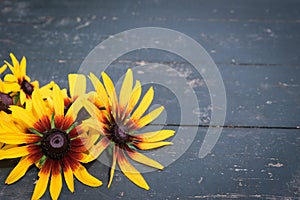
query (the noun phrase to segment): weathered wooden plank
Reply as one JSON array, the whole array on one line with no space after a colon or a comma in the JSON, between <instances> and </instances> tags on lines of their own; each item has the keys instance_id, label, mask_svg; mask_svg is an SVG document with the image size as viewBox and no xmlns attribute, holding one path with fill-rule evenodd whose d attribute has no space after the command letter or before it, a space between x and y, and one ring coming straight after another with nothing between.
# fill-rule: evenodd
<instances>
[{"instance_id":1,"label":"weathered wooden plank","mask_svg":"<svg viewBox=\"0 0 300 200\"><path fill-rule=\"evenodd\" d=\"M270 67L262 66L249 66L219 65L219 69L224 82L227 98L227 108L225 126L258 126L281 127L299 127L300 105L300 81L298 77L300 76L300 67L274 66ZM178 74L171 73L162 69L158 75L153 73L153 70L157 70L158 63L143 63L144 67L138 62L125 62L122 60L107 67L107 72L113 79L117 83L129 67L134 68L135 77L143 83L148 82L140 75L145 75L155 83L165 84L167 79L176 88L182 87L178 81L179 79L186 83L190 92L195 92L200 109L197 109L198 104L191 110L195 117L199 117L201 125L207 125L210 121L212 107L207 86L213 82L213 80L204 80L202 76L192 66L185 63L160 63L177 70ZM59 61L40 61L28 59L28 73L33 80L39 80L41 86L53 80L58 83L61 87L68 87L67 78L67 73L76 73L81 62ZM167 123L177 124L183 121L193 125L197 125L196 121L183 118L186 116L181 116L181 109L178 100L182 106L190 105L189 98L182 98L184 91L174 93L172 88L159 87L157 84L151 84L155 86L155 96L153 104L160 104L165 106L167 110ZM145 88L145 90L152 85L148 84ZM100 75L100 66L97 74ZM88 66L86 74L89 74ZM138 71L135 67L139 67Z\"/></svg>"},{"instance_id":2,"label":"weathered wooden plank","mask_svg":"<svg viewBox=\"0 0 300 200\"><path fill-rule=\"evenodd\" d=\"M101 178L105 184L99 188L89 188L76 181L75 186L75 194L71 194L64 185L61 196L62 199L68 198L83 199L85 198L94 199L104 198L109 199L178 199L210 199L214 198L219 199L229 198L254 199L282 199L286 198L295 199L300 198L299 193L299 179L300 173L298 164L300 160L299 151L299 130L293 130L245 129L224 129L218 142L210 154L200 160L197 155L207 129L201 127L191 146L187 147L192 143L188 140L179 140L172 146L165 148L164 155L156 154L160 151L152 151L149 156L162 162L167 157L174 157L184 145L188 148L182 156L160 172L151 172L143 174L151 187L151 191L145 191L137 187L124 177L122 173L117 171L111 188L107 190L106 186L108 175L108 167L98 161L89 166L89 171L96 176ZM22 180L11 186L3 185L0 190L1 198L8 199L15 198L30 198L31 194L37 174L35 169L31 169ZM0 177L2 183L10 168L0 168ZM195 127L185 128L182 133L188 138L190 133L196 130ZM48 199L50 195L46 194L44 199ZM172 128L176 129L176 127L167 127ZM141 169L139 165L136 166Z\"/></svg>"},{"instance_id":3,"label":"weathered wooden plank","mask_svg":"<svg viewBox=\"0 0 300 200\"><path fill-rule=\"evenodd\" d=\"M7 59L9 52L15 52L17 56L26 55L28 59L28 71L31 78L40 80L42 85L53 79L63 87L67 87L67 73L76 72L85 56L99 43L114 34L132 28L147 26L159 26L180 31L190 36L203 45L217 63L224 81L227 97L227 107L226 126L266 127L264 128L224 129L219 141L211 153L202 160L197 157L207 128L200 128L194 142L181 157L161 172L152 172L143 174L151 186L151 191L145 191L136 187L118 171L111 189L107 189L105 184L100 188L92 188L84 186L77 181L75 185L76 194L70 194L65 185L60 199L141 199L276 199L300 199L299 182L300 173L299 166L299 129L300 103L299 88L300 62L298 45L300 32L299 1L291 0L286 1L254 0L197 1L191 0L184 2L178 0L170 1L100 1L93 0L88 3L81 1L9 1L5 0L0 2L0 60ZM159 51L141 50L122 57L107 70L115 81L125 72L127 67L146 65L165 64L179 71L180 75L192 86L199 100L200 110L194 110L194 116L199 117L201 125L206 125L210 122L211 107L206 83L191 67L186 61L178 56ZM0 189L0 199L30 199L37 176L37 170L32 168L23 179L11 186L1 184ZM166 106L168 116L166 122L179 125L181 118L180 108L174 94L165 88L155 85L156 94L154 104L161 104ZM184 127L185 137L171 147L166 148L165 154L172 158L191 143L189 136L197 127ZM108 167L98 162L88 165L91 172L106 183L108 178ZM0 179L2 183L16 161L0 161ZM158 151L153 151L149 155L162 161L164 154L158 155ZM163 73L165 79L173 81L171 74ZM197 125L194 121L184 118L187 124ZM150 67L138 73L148 73ZM48 192L42 199L50 199ZM161 120L153 122L159 124Z\"/></svg>"},{"instance_id":4,"label":"weathered wooden plank","mask_svg":"<svg viewBox=\"0 0 300 200\"><path fill-rule=\"evenodd\" d=\"M279 2L258 1L257 4L246 0L244 7L234 1L220 4L216 1L211 3L191 1L192 3L186 3L182 10L179 3L170 4L164 1L148 3L144 2L135 4L118 2L111 4L93 1L88 5L81 5L84 3L72 2L62 3L58 1L48 5L37 2L29 2L9 3L4 1L2 10L0 41L3 47L0 51L0 55L4 57L11 51L22 54L26 51L27 56L38 59L82 59L99 43L111 35L133 28L147 26L159 26L176 30L186 34L194 39L204 46L217 63L233 63L269 65L278 65L282 64L299 65L299 50L298 45L300 32L297 7L298 1ZM171 61L178 60L176 56L168 59L164 57L149 56L151 61ZM213 20L214 16L209 13L215 6L218 11L217 19ZM131 8L140 12L139 16L131 16ZM230 14L231 10L237 10L236 13Z\"/></svg>"},{"instance_id":5,"label":"weathered wooden plank","mask_svg":"<svg viewBox=\"0 0 300 200\"><path fill-rule=\"evenodd\" d=\"M227 0L223 1L215 0L208 1L202 0L190 0L183 2L179 0L167 1L139 1L141 0L125 1L117 0L113 2L109 1L103 1L91 0L87 3L80 1L74 1L68 0L62 2L58 0L52 1L51 2L34 0L30 1L12 1L6 0L1 2L2 13L12 16L28 16L26 15L34 16L45 15L49 16L53 15L60 16L71 16L101 14L104 16L110 17L114 16L118 18L123 15L129 18L132 17L138 17L146 20L150 18L154 20L180 19L188 21L197 20L232 20L236 19L239 20L270 21L277 22L283 20L291 20L295 21L299 19L299 12L298 8L299 2L295 0L279 1L281 0L266 0L262 1L258 0L244 0L242 3L238 0ZM34 12L29 11L34 10Z\"/></svg>"},{"instance_id":6,"label":"weathered wooden plank","mask_svg":"<svg viewBox=\"0 0 300 200\"><path fill-rule=\"evenodd\" d=\"M298 78L300 75L300 68L296 67L274 66L270 67L260 66L234 66L220 65L219 69L223 79L227 98L227 102L224 102L227 106L225 125L230 126L258 126L281 127L299 127L300 105L300 93L300 83ZM136 72L136 77L140 76L143 83L144 76L139 75L141 70L147 77L147 82L150 78L154 83L163 84L164 87L170 87L167 89L156 86L156 101L153 103L158 103L166 106L168 118L167 122L175 124L182 122L195 125L194 119L183 119L187 116L181 116L181 111L192 102L185 94L192 90L197 95L200 110L196 108L198 105L194 105L194 109L189 111L200 117L200 124L205 125L210 122L212 107L208 90L209 84L215 84L214 80L204 80L199 71L195 71L190 65L183 64L163 63L179 72L177 75L160 69L155 63L149 63L142 67L140 62L134 63L124 63L120 65L111 65L108 69L115 77L115 81L125 72L127 67L137 66L140 68ZM179 92L172 89L177 88L183 88L181 80L190 86L190 88ZM165 79L172 83L173 88L166 84ZM160 71L154 74L155 69Z\"/></svg>"},{"instance_id":7,"label":"weathered wooden plank","mask_svg":"<svg viewBox=\"0 0 300 200\"><path fill-rule=\"evenodd\" d=\"M299 49L297 45L300 41L300 31L299 24L295 23L278 24L258 23L254 23L246 24L242 23L214 22L183 22L171 21L162 23L160 22L154 23L135 19L131 21L121 20L115 22L111 21L95 20L88 26L81 30L75 29L81 24L76 22L75 16L71 23L62 28L54 22L50 22L46 25L20 24L3 24L1 30L0 37L1 46L6 48L1 48L0 56L5 57L10 52L14 52L18 54L25 54L29 57L37 59L82 59L96 46L101 42L110 36L126 30L138 27L151 26L159 26L179 31L191 37L201 44L210 54L215 62L223 64L237 63L246 64L273 65L299 65ZM151 56L151 51L148 56L149 61L180 61L179 57L175 56ZM132 60L136 58L130 56L125 58Z\"/></svg>"}]
</instances>

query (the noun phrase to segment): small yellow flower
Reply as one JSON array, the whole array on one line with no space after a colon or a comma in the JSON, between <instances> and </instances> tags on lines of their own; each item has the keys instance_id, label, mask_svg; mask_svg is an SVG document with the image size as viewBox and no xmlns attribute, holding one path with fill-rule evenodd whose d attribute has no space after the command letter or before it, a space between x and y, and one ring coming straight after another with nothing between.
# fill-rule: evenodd
<instances>
[{"instance_id":1,"label":"small yellow flower","mask_svg":"<svg viewBox=\"0 0 300 200\"><path fill-rule=\"evenodd\" d=\"M26 75L26 59L24 56L21 60L21 62L18 61L12 52L10 55L12 62L12 66L9 62L5 61L6 64L10 69L12 73L13 74L9 74L5 75L4 80L6 83L6 93L17 93L19 92L18 96L19 95L21 106L25 103L27 108L31 109L32 105L31 98L32 93L35 89L39 87L39 85L38 81L31 82L30 78Z\"/></svg>"},{"instance_id":2,"label":"small yellow flower","mask_svg":"<svg viewBox=\"0 0 300 200\"><path fill-rule=\"evenodd\" d=\"M162 141L174 135L175 131L171 130L163 130L138 134L136 131L147 125L159 116L164 108L160 107L145 115L144 114L150 105L154 96L154 92L152 86L147 92L138 105L137 104L140 98L142 89L140 82L138 80L133 88L133 75L130 69L126 73L120 92L119 99L117 96L113 82L106 73L102 73L102 77L104 86L94 74L90 74L90 78L96 91L92 93L92 102L88 101L83 101L84 106L92 117L82 122L93 130L92 134L98 134L99 140L90 151L90 155L86 161L92 160L98 157L105 149L110 148L113 150L112 163L108 188L111 185L115 169L117 164L126 177L130 179L134 183L140 187L148 190L149 186L137 169L131 165L127 158L158 169L163 169L162 165L156 161L138 152L137 150L148 150L172 144L172 142Z\"/></svg>"},{"instance_id":3,"label":"small yellow flower","mask_svg":"<svg viewBox=\"0 0 300 200\"><path fill-rule=\"evenodd\" d=\"M35 89L32 93L32 109L30 110L15 105L9 107L16 122L3 123L0 132L0 141L7 144L13 144L17 146L0 150L0 159L21 158L19 162L6 179L6 184L11 184L19 180L26 172L31 165L37 165L40 169L38 174L39 178L35 186L32 199L38 199L42 197L46 190L50 179L50 192L52 199L58 199L62 188L62 174L63 174L66 184L71 192L74 192L74 176L80 181L85 184L94 187L100 186L102 182L89 174L81 162L88 157L87 151L92 145L87 137L86 131L82 124L77 125L76 118L81 104L74 102L70 107L66 113L64 113L64 100L60 89L57 85L53 85L52 98L45 102L39 89Z\"/></svg>"}]
</instances>

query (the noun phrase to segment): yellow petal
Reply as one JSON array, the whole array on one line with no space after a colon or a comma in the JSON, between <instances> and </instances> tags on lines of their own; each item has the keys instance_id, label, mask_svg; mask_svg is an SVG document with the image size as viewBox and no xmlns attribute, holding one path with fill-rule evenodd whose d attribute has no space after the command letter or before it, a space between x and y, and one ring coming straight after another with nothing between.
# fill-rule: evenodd
<instances>
[{"instance_id":1,"label":"yellow petal","mask_svg":"<svg viewBox=\"0 0 300 200\"><path fill-rule=\"evenodd\" d=\"M2 121L1 125L0 134L4 134L6 135L8 133L18 133L16 134L23 132L21 133L27 132L28 127L23 128L22 126L16 126L15 121L11 120L7 121ZM12 119L12 116L9 117ZM3 115L2 116L3 118Z\"/></svg>"},{"instance_id":2,"label":"yellow petal","mask_svg":"<svg viewBox=\"0 0 300 200\"><path fill-rule=\"evenodd\" d=\"M26 57L22 57L20 64L20 75L22 76L26 76Z\"/></svg>"},{"instance_id":3,"label":"yellow petal","mask_svg":"<svg viewBox=\"0 0 300 200\"><path fill-rule=\"evenodd\" d=\"M28 128L33 127L33 126L36 122L36 121L35 117L31 113L24 109L18 106L10 106L10 110L12 111L12 115L15 119L16 118L26 124Z\"/></svg>"},{"instance_id":4,"label":"yellow petal","mask_svg":"<svg viewBox=\"0 0 300 200\"><path fill-rule=\"evenodd\" d=\"M121 170L127 178L137 185L138 186L147 190L151 189L150 188L147 183L143 177L128 161L125 157L125 156L122 150L120 150L118 156L118 163Z\"/></svg>"},{"instance_id":5,"label":"yellow petal","mask_svg":"<svg viewBox=\"0 0 300 200\"><path fill-rule=\"evenodd\" d=\"M27 110L31 110L32 108L32 99L31 98L29 99L25 99L26 104L25 107Z\"/></svg>"},{"instance_id":6,"label":"yellow petal","mask_svg":"<svg viewBox=\"0 0 300 200\"><path fill-rule=\"evenodd\" d=\"M109 181L108 186L108 188L110 188L113 178L115 170L117 157L118 153L118 148L115 144L113 151L113 159L111 168L110 173Z\"/></svg>"},{"instance_id":7,"label":"yellow petal","mask_svg":"<svg viewBox=\"0 0 300 200\"><path fill-rule=\"evenodd\" d=\"M14 147L17 147L17 145L9 144L5 144L2 148L2 150L6 150Z\"/></svg>"},{"instance_id":8,"label":"yellow petal","mask_svg":"<svg viewBox=\"0 0 300 200\"><path fill-rule=\"evenodd\" d=\"M12 73L18 77L20 77L19 75L21 74L17 73L20 71L18 71L19 67L19 63L15 56L13 55L15 54L10 53L11 61L12 59L13 66L6 61L5 62L8 66L12 72Z\"/></svg>"},{"instance_id":9,"label":"yellow petal","mask_svg":"<svg viewBox=\"0 0 300 200\"><path fill-rule=\"evenodd\" d=\"M0 69L0 74L1 74L6 70L7 66L5 63Z\"/></svg>"},{"instance_id":10,"label":"yellow petal","mask_svg":"<svg viewBox=\"0 0 300 200\"><path fill-rule=\"evenodd\" d=\"M17 181L22 177L24 176L29 167L33 164L33 160L29 157L31 156L26 156L21 159L17 165L10 173L5 182L7 184L11 184Z\"/></svg>"},{"instance_id":11,"label":"yellow petal","mask_svg":"<svg viewBox=\"0 0 300 200\"><path fill-rule=\"evenodd\" d=\"M16 82L19 80L12 74L7 74L6 76L5 74L4 81L9 82Z\"/></svg>"},{"instance_id":12,"label":"yellow petal","mask_svg":"<svg viewBox=\"0 0 300 200\"><path fill-rule=\"evenodd\" d=\"M4 86L4 93L7 93L20 91L20 85L17 83L5 83Z\"/></svg>"},{"instance_id":13,"label":"yellow petal","mask_svg":"<svg viewBox=\"0 0 300 200\"><path fill-rule=\"evenodd\" d=\"M152 86L147 92L141 101L139 105L134 112L131 117L131 120L135 121L137 120L143 115L150 105L152 101L154 96L154 92Z\"/></svg>"},{"instance_id":14,"label":"yellow petal","mask_svg":"<svg viewBox=\"0 0 300 200\"><path fill-rule=\"evenodd\" d=\"M20 102L22 106L26 101L27 98L25 92L22 90L20 90ZM27 107L27 110L31 110L31 107L30 109L28 105Z\"/></svg>"},{"instance_id":15,"label":"yellow petal","mask_svg":"<svg viewBox=\"0 0 300 200\"><path fill-rule=\"evenodd\" d=\"M15 68L19 68L19 63L17 59L13 53L10 53L10 56L13 64Z\"/></svg>"},{"instance_id":16,"label":"yellow petal","mask_svg":"<svg viewBox=\"0 0 300 200\"><path fill-rule=\"evenodd\" d=\"M59 199L57 198L59 197L62 187L62 179L60 171L60 166L59 161L54 161L52 168L51 176L50 187L50 193L53 200Z\"/></svg>"},{"instance_id":17,"label":"yellow petal","mask_svg":"<svg viewBox=\"0 0 300 200\"><path fill-rule=\"evenodd\" d=\"M97 119L97 116L100 114L97 112L100 112L98 108L92 103L85 99L82 99L81 102L84 107L87 111L92 117L92 118Z\"/></svg>"},{"instance_id":18,"label":"yellow petal","mask_svg":"<svg viewBox=\"0 0 300 200\"><path fill-rule=\"evenodd\" d=\"M84 107L87 111L92 117L94 119L98 120L98 124L101 128L102 124L101 122L103 118L109 116L107 111L105 110L99 110L99 108L97 108L94 104L90 102L85 99L84 98L81 102Z\"/></svg>"},{"instance_id":19,"label":"yellow petal","mask_svg":"<svg viewBox=\"0 0 300 200\"><path fill-rule=\"evenodd\" d=\"M143 141L144 142L156 142L164 140L174 135L175 133L175 131L173 130L159 130L159 131L143 133L141 134L137 134L133 136Z\"/></svg>"},{"instance_id":20,"label":"yellow petal","mask_svg":"<svg viewBox=\"0 0 300 200\"><path fill-rule=\"evenodd\" d=\"M134 145L136 146L140 149L142 150L146 150L158 148L164 146L174 144L171 142L159 142L149 143L145 142L141 142Z\"/></svg>"},{"instance_id":21,"label":"yellow petal","mask_svg":"<svg viewBox=\"0 0 300 200\"><path fill-rule=\"evenodd\" d=\"M109 146L110 142L111 141L107 138L105 137L103 138L95 145L89 150L89 156L87 156L87 158L82 162L86 163L90 162L98 158L103 151Z\"/></svg>"},{"instance_id":22,"label":"yellow petal","mask_svg":"<svg viewBox=\"0 0 300 200\"><path fill-rule=\"evenodd\" d=\"M83 126L88 127L90 129L96 130L100 132L101 128L101 124L96 120L94 118L90 118L86 120L85 120L82 122ZM98 138L100 135L101 134L98 134Z\"/></svg>"},{"instance_id":23,"label":"yellow petal","mask_svg":"<svg viewBox=\"0 0 300 200\"><path fill-rule=\"evenodd\" d=\"M56 116L64 116L64 103L61 91L58 85L54 85L53 88L53 101L55 113Z\"/></svg>"},{"instance_id":24,"label":"yellow petal","mask_svg":"<svg viewBox=\"0 0 300 200\"><path fill-rule=\"evenodd\" d=\"M68 187L71 192L74 192L74 183L73 172L70 166L69 165L68 163L65 167L65 169L63 170L65 181Z\"/></svg>"},{"instance_id":25,"label":"yellow petal","mask_svg":"<svg viewBox=\"0 0 300 200\"><path fill-rule=\"evenodd\" d=\"M50 173L52 166L52 162L47 159L43 166L38 174L39 178L37 182L32 196L32 200L36 200L40 199L40 198L45 192L48 185L49 177L50 177Z\"/></svg>"},{"instance_id":26,"label":"yellow petal","mask_svg":"<svg viewBox=\"0 0 300 200\"><path fill-rule=\"evenodd\" d=\"M95 144L95 143L99 138L101 133L99 133L99 130L91 129L89 129L89 135L88 136L91 143Z\"/></svg>"},{"instance_id":27,"label":"yellow petal","mask_svg":"<svg viewBox=\"0 0 300 200\"><path fill-rule=\"evenodd\" d=\"M121 109L124 109L128 102L130 97L133 85L133 77L132 70L130 69L128 69L125 77L120 91L119 100L119 105Z\"/></svg>"},{"instance_id":28,"label":"yellow petal","mask_svg":"<svg viewBox=\"0 0 300 200\"><path fill-rule=\"evenodd\" d=\"M126 151L129 157L134 160L140 163L153 167L158 169L162 169L164 168L161 164L154 160L142 154L135 151L128 151L130 150Z\"/></svg>"},{"instance_id":29,"label":"yellow petal","mask_svg":"<svg viewBox=\"0 0 300 200\"><path fill-rule=\"evenodd\" d=\"M39 91L41 95L43 98L47 98L51 96L52 96L52 89L55 84L54 80L53 82L52 80L51 82L45 85L39 89Z\"/></svg>"},{"instance_id":30,"label":"yellow petal","mask_svg":"<svg viewBox=\"0 0 300 200\"><path fill-rule=\"evenodd\" d=\"M81 95L85 94L86 90L86 77L84 75L80 74L69 74L68 76L69 82L69 86L70 96L73 98L77 97Z\"/></svg>"},{"instance_id":31,"label":"yellow petal","mask_svg":"<svg viewBox=\"0 0 300 200\"><path fill-rule=\"evenodd\" d=\"M134 88L132 91L128 104L126 109L125 116L122 117L122 119L128 116L136 105L139 100L141 93L142 89L140 81L137 80Z\"/></svg>"},{"instance_id":32,"label":"yellow petal","mask_svg":"<svg viewBox=\"0 0 300 200\"><path fill-rule=\"evenodd\" d=\"M16 158L28 155L29 154L28 147L29 146L22 146L20 147L16 147L5 150L0 150L0 160L5 159Z\"/></svg>"},{"instance_id":33,"label":"yellow petal","mask_svg":"<svg viewBox=\"0 0 300 200\"><path fill-rule=\"evenodd\" d=\"M76 119L79 111L80 111L83 106L82 103L82 99L86 99L86 95L81 95L83 96L79 96L71 105L66 114L66 118L69 117L73 118L71 119Z\"/></svg>"},{"instance_id":34,"label":"yellow petal","mask_svg":"<svg viewBox=\"0 0 300 200\"><path fill-rule=\"evenodd\" d=\"M102 185L102 182L88 173L86 169L81 165L80 164L76 170L74 170L74 174L77 179L84 184L85 184L92 187L97 187Z\"/></svg>"},{"instance_id":35,"label":"yellow petal","mask_svg":"<svg viewBox=\"0 0 300 200\"><path fill-rule=\"evenodd\" d=\"M47 114L45 106L45 102L44 102L42 97L39 91L40 90L34 90L32 94L32 102L34 106L35 114L37 115L38 119L40 119L45 116L47 116Z\"/></svg>"},{"instance_id":36,"label":"yellow petal","mask_svg":"<svg viewBox=\"0 0 300 200\"><path fill-rule=\"evenodd\" d=\"M148 124L158 117L160 115L164 108L163 106L160 107L152 111L148 114L143 117L136 122L135 121L136 125L137 128L141 128Z\"/></svg>"},{"instance_id":37,"label":"yellow petal","mask_svg":"<svg viewBox=\"0 0 300 200\"><path fill-rule=\"evenodd\" d=\"M15 133L11 132L13 133L1 134L0 135L0 141L7 144L16 144L31 143L35 142L39 140L39 136L38 136L34 134L29 134Z\"/></svg>"},{"instance_id":38,"label":"yellow petal","mask_svg":"<svg viewBox=\"0 0 300 200\"><path fill-rule=\"evenodd\" d=\"M96 76L92 73L91 72L89 77L98 95L97 96L97 97L101 103L103 107L104 105L108 110L109 106L109 105L107 93L103 85Z\"/></svg>"},{"instance_id":39,"label":"yellow petal","mask_svg":"<svg viewBox=\"0 0 300 200\"><path fill-rule=\"evenodd\" d=\"M10 69L12 73L12 74L16 74L14 73L15 71L14 67L9 63L10 62L5 61L4 62Z\"/></svg>"},{"instance_id":40,"label":"yellow petal","mask_svg":"<svg viewBox=\"0 0 300 200\"><path fill-rule=\"evenodd\" d=\"M94 104L95 104L95 106L99 108L103 107L104 108L106 107L102 101L102 96L100 99L101 94L100 97L96 92L92 91L88 93L87 96L88 96L87 99Z\"/></svg>"},{"instance_id":41,"label":"yellow petal","mask_svg":"<svg viewBox=\"0 0 300 200\"><path fill-rule=\"evenodd\" d=\"M114 85L112 81L108 75L104 72L102 72L102 76L105 87L108 95L111 101L112 106L112 110L115 111L116 111L116 109L118 105L118 101ZM114 115L114 117L116 117L115 113L113 113Z\"/></svg>"},{"instance_id":42,"label":"yellow petal","mask_svg":"<svg viewBox=\"0 0 300 200\"><path fill-rule=\"evenodd\" d=\"M38 89L39 87L39 82L38 81L34 81L30 83L33 87L34 89ZM30 78L26 81L31 82L29 81L30 79Z\"/></svg>"}]
</instances>

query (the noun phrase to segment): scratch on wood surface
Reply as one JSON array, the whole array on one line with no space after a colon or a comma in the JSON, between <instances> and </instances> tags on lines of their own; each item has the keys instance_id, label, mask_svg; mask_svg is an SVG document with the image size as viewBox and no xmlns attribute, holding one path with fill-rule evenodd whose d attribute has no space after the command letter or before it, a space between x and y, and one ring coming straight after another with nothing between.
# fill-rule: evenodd
<instances>
[{"instance_id":1,"label":"scratch on wood surface","mask_svg":"<svg viewBox=\"0 0 300 200\"><path fill-rule=\"evenodd\" d=\"M268 167L274 167L279 168L283 166L283 164L278 162L279 163L274 164L272 163L268 163Z\"/></svg>"}]
</instances>

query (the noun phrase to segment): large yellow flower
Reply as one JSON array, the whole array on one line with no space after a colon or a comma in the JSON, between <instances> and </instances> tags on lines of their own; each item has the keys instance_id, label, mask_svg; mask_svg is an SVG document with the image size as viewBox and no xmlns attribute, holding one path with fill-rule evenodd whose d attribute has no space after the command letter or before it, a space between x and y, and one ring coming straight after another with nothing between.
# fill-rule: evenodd
<instances>
[{"instance_id":1,"label":"large yellow flower","mask_svg":"<svg viewBox=\"0 0 300 200\"><path fill-rule=\"evenodd\" d=\"M12 92L14 93L18 93L20 100L21 106L25 103L27 108L31 109L32 105L31 98L32 93L35 89L39 87L39 85L38 81L31 82L30 78L26 75L26 59L24 56L21 60L21 62L18 61L12 52L10 55L12 62L13 65L6 61L5 62L10 69L12 73L13 74L9 74L5 75L4 80L6 83L6 92L8 93Z\"/></svg>"},{"instance_id":2,"label":"large yellow flower","mask_svg":"<svg viewBox=\"0 0 300 200\"><path fill-rule=\"evenodd\" d=\"M58 199L62 186L62 174L64 175L65 181L70 191L74 192L74 175L80 181L85 184L94 187L99 186L103 183L89 174L85 168L81 164L82 160L86 160L88 149L90 146L85 129L82 124L78 125L76 121L77 115L80 108L80 103L75 102L71 105L66 114L64 114L64 100L60 88L54 84L53 89L52 98L44 101L40 91L37 89L32 92L32 108L31 110L16 106L9 106L16 123L2 123L2 129L0 132L0 141L7 144L14 144L18 146L3 150L0 150L0 159L22 158L6 179L6 184L11 184L23 177L27 170L31 165L36 164L40 169L38 174L39 178L36 185L31 199L39 199L46 191L49 179L50 179L50 192L52 199Z\"/></svg>"},{"instance_id":3,"label":"large yellow flower","mask_svg":"<svg viewBox=\"0 0 300 200\"><path fill-rule=\"evenodd\" d=\"M154 96L154 92L152 86L147 92L138 105L137 104L140 98L142 88L140 82L136 81L134 88L132 71L129 69L126 74L120 92L118 100L113 82L106 73L102 73L102 78L105 86L100 82L94 74L90 74L90 78L96 90L92 95L92 102L88 101L83 102L86 109L92 117L82 122L92 129L98 131L99 140L91 150L90 155L87 161L97 158L106 148L113 148L112 164L110 174L110 179L108 185L110 188L114 174L115 169L117 164L126 177L127 177L134 183L140 187L148 190L149 186L137 169L131 165L127 158L128 157L137 162L159 169L164 169L161 164L138 152L138 150L145 150L152 149L172 144L171 142L166 141L162 141L174 135L174 130L163 130L138 134L136 131L147 125L160 115L164 108L160 107L145 115L144 114L150 105ZM94 130L91 134L95 134Z\"/></svg>"}]
</instances>

